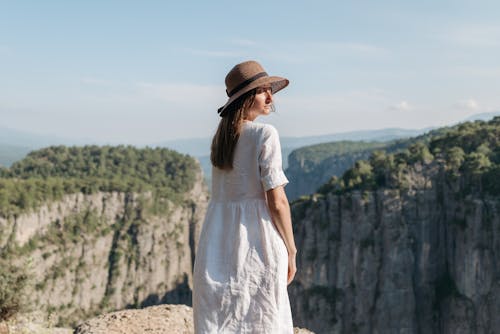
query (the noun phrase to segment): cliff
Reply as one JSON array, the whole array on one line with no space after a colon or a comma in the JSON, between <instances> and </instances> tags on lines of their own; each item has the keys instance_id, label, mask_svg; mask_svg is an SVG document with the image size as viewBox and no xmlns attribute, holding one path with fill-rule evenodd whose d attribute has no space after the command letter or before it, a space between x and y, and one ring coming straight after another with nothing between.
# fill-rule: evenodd
<instances>
[{"instance_id":1,"label":"cliff","mask_svg":"<svg viewBox=\"0 0 500 334\"><path fill-rule=\"evenodd\" d=\"M18 260L31 259L30 271L34 273L34 289L30 294L34 306L45 310L49 313L57 313L63 323L74 323L78 320L103 311L168 302L189 304L191 299L192 269L195 247L207 201L207 196L201 182L197 182L195 187L189 194L186 201L179 205L165 204L170 207L163 215L146 215L140 205L140 195L120 193L98 193L90 195L77 194L65 196L63 200L42 206L39 211L19 216L12 222L0 221L3 230L10 230L10 236L20 247ZM95 226L84 226L91 221L90 217L94 217Z\"/></svg>"},{"instance_id":2,"label":"cliff","mask_svg":"<svg viewBox=\"0 0 500 334\"><path fill-rule=\"evenodd\" d=\"M36 199L41 204L18 211L14 214L0 217L0 249L2 256L9 258L19 264L24 264L31 277L32 283L27 292L31 308L52 315L58 325L74 325L81 320L104 312L131 307L140 307L162 303L191 303L192 269L199 232L208 201L208 195L199 166L191 171L192 179L183 183L187 190L166 196L161 196L157 187L141 191L103 191L66 193L55 200ZM24 181L8 181L20 183Z\"/></svg>"},{"instance_id":3,"label":"cliff","mask_svg":"<svg viewBox=\"0 0 500 334\"><path fill-rule=\"evenodd\" d=\"M436 158L432 158L425 145L414 147L410 156L373 157L370 163L357 163L356 168L347 172L341 180L325 186L318 193L294 203L292 209L298 254L298 274L289 289L295 324L319 333L498 333L500 326L500 200L498 186L500 143L499 118L495 123L466 125L450 135L435 140L429 145ZM387 164L386 168L380 168L380 160Z\"/></svg>"},{"instance_id":4,"label":"cliff","mask_svg":"<svg viewBox=\"0 0 500 334\"><path fill-rule=\"evenodd\" d=\"M450 129L426 143L417 143L396 154L375 153L366 161L357 161L341 178L333 179L319 188L317 193L293 202L292 209L294 232L298 250L297 277L289 287L294 324L321 333L495 333L500 326L500 192L500 117L488 123L470 123ZM0 217L0 243L2 252L21 261L31 258L31 267L35 274L34 287L30 292L35 306L58 316L60 325L71 324L111 310L165 303L190 303L192 266L197 238L208 198L199 168L179 167L166 176L158 164L139 165L127 174L136 177L126 182L110 183L107 178L125 168L117 162L108 174L103 173L98 187L90 180L83 179L68 167L78 183L65 183L56 179L39 187L40 179L22 181L21 177L36 170L31 163L25 166L14 166L19 170L0 186L0 211L9 213ZM166 188L149 188L137 180L149 170L156 170L147 184L172 184ZM179 171L195 171L193 182L185 182L174 175ZM39 172L48 174L47 159L35 160ZM60 196L60 189L83 189ZM25 189L18 195L5 196L2 192L15 193L19 187ZM101 171L98 165L79 169Z\"/></svg>"}]
</instances>

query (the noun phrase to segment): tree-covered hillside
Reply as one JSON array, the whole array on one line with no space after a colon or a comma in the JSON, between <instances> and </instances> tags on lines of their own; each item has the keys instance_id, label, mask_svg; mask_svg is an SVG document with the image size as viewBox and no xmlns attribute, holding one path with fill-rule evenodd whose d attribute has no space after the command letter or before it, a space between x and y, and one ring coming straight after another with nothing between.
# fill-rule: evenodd
<instances>
[{"instance_id":1,"label":"tree-covered hillside","mask_svg":"<svg viewBox=\"0 0 500 334\"><path fill-rule=\"evenodd\" d=\"M87 194L99 191L143 192L150 191L158 198L168 198L175 201L180 195L190 189L194 185L196 171L200 168L193 158L164 148L151 148L139 149L129 146L92 146L76 147L55 146L31 152L22 160L13 164L10 168L0 168L0 216L6 217L37 206L45 201L60 199L64 194L82 192Z\"/></svg>"},{"instance_id":2,"label":"tree-covered hillside","mask_svg":"<svg viewBox=\"0 0 500 334\"><path fill-rule=\"evenodd\" d=\"M355 162L354 166L325 184L313 195L300 198L291 205L295 241L300 251L297 258L297 266L301 268L289 288L292 311L297 324L318 332L341 333L397 332L404 328L411 333L488 333L499 327L500 293L498 265L500 256L500 116L488 122L479 121L460 124L414 139L407 148L391 153L378 150L365 159Z\"/></svg>"},{"instance_id":3,"label":"tree-covered hillside","mask_svg":"<svg viewBox=\"0 0 500 334\"><path fill-rule=\"evenodd\" d=\"M344 141L337 142L322 143L294 150L289 156L289 161L298 162L304 172L311 172L315 167L326 159L335 156L342 156L346 154L354 154L364 152L368 150L381 149L387 147L390 143L382 142Z\"/></svg>"},{"instance_id":4,"label":"tree-covered hillside","mask_svg":"<svg viewBox=\"0 0 500 334\"><path fill-rule=\"evenodd\" d=\"M301 148L294 151L288 157L289 165L285 172L290 180L290 184L286 188L287 197L292 201L302 196L315 192L320 186L326 182L333 176L340 176L348 169L352 167L356 161L360 160L367 159L374 150L380 150L397 149L405 142L364 142L343 141L337 142L325 143Z\"/></svg>"},{"instance_id":5,"label":"tree-covered hillside","mask_svg":"<svg viewBox=\"0 0 500 334\"><path fill-rule=\"evenodd\" d=\"M195 227L187 224L187 218L195 222L196 205L204 206L185 195L195 187L200 169L195 159L164 148L151 148L139 149L129 146L91 146L77 147L53 146L29 153L24 159L15 163L9 168L0 168L0 322L26 310L28 304L50 313L65 314L59 321L74 322L119 303L110 301L115 295L115 285L122 284L116 277L120 275L130 278L125 287L136 292L134 298L142 302L144 298L138 291L146 290L147 283L137 282L154 268L164 274L161 288L154 287L153 292L164 293L175 288L177 277L183 273L181 264L190 269L191 250L189 241L194 239ZM92 296L99 302L91 307L81 301ZM169 256L172 263L172 275L166 260ZM67 283L65 291L59 291L57 287ZM125 288L120 288L116 294L120 298ZM40 206L58 201L57 205L47 205L43 210ZM93 275L98 275L90 285ZM129 274L135 270L141 274ZM54 298L46 298L53 293ZM128 303L134 302L130 297ZM177 216L170 215L175 211Z\"/></svg>"},{"instance_id":6,"label":"tree-covered hillside","mask_svg":"<svg viewBox=\"0 0 500 334\"><path fill-rule=\"evenodd\" d=\"M415 171L416 166L424 164L442 166L448 181L458 181L462 196L470 192L500 195L500 184L498 180L500 176L500 117L496 117L488 122L480 121L464 123L427 136L421 140L417 140L406 149L398 153L388 154L382 151L375 151L368 160L357 161L354 167L346 171L341 178L334 177L326 184L319 189L320 194L335 191L340 193L354 189L367 190L373 190L381 187L397 189L407 189L412 186L408 182L408 175Z\"/></svg>"},{"instance_id":7,"label":"tree-covered hillside","mask_svg":"<svg viewBox=\"0 0 500 334\"><path fill-rule=\"evenodd\" d=\"M344 141L325 143L304 147L293 151L289 156L288 160L289 164L288 168L285 172L291 181L286 190L289 200L295 200L301 196L310 194L314 192L323 184L334 176L339 177L347 170L353 167L356 161L368 159L373 152L378 150L388 153L392 153L404 150L416 142L429 143L432 138L446 133L449 129L445 127L431 131L419 136L410 138L393 140L384 142L368 142Z\"/></svg>"}]
</instances>

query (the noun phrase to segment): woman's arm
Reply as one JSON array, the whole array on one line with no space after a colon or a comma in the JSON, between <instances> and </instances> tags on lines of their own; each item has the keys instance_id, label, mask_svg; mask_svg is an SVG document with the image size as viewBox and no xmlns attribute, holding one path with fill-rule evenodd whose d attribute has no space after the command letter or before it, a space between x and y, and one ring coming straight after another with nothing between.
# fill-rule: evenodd
<instances>
[{"instance_id":1,"label":"woman's arm","mask_svg":"<svg viewBox=\"0 0 500 334\"><path fill-rule=\"evenodd\" d=\"M297 251L294 240L289 203L285 192L283 186L279 186L266 192L268 205L273 222L285 243L288 253L288 285L293 279L296 272L296 264L295 260Z\"/></svg>"}]
</instances>

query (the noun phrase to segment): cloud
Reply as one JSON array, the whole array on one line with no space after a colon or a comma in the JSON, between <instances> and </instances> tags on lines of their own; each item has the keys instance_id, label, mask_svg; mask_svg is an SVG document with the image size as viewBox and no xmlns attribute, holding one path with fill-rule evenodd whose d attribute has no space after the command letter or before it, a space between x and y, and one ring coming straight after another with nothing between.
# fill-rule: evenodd
<instances>
[{"instance_id":1,"label":"cloud","mask_svg":"<svg viewBox=\"0 0 500 334\"><path fill-rule=\"evenodd\" d=\"M461 66L463 67L458 67L452 68L452 74L480 77L487 78L500 78L500 66L498 67L481 67Z\"/></svg>"},{"instance_id":2,"label":"cloud","mask_svg":"<svg viewBox=\"0 0 500 334\"><path fill-rule=\"evenodd\" d=\"M470 98L471 99L462 100L457 102L454 106L458 108L463 110L478 111L480 108L480 106L478 102L474 99Z\"/></svg>"},{"instance_id":3,"label":"cloud","mask_svg":"<svg viewBox=\"0 0 500 334\"><path fill-rule=\"evenodd\" d=\"M244 39L235 39L228 42L235 49L217 50L183 48L183 51L198 56L216 58L237 58L235 59L248 58L265 59L282 63L295 64L307 63L312 61L317 62L321 62L331 57L341 55L349 57L355 56L364 57L383 57L390 53L388 49L374 44L355 42L332 42L328 41L312 42L293 41L289 42L276 43L271 46L266 44L259 44L257 41Z\"/></svg>"},{"instance_id":4,"label":"cloud","mask_svg":"<svg viewBox=\"0 0 500 334\"><path fill-rule=\"evenodd\" d=\"M186 82L129 82L106 80L93 77L86 77L74 82L75 86L56 100L48 99L42 100L45 95L41 94L40 98L25 99L25 102L0 100L0 113L4 124L26 124L25 128L38 126L46 131L50 131L66 136L84 136L101 139L117 140L127 142L145 143L175 138L209 136L215 128L219 119L216 112L217 108L224 104L227 98L221 85L205 85ZM10 105L17 108L6 109Z\"/></svg>"},{"instance_id":5,"label":"cloud","mask_svg":"<svg viewBox=\"0 0 500 334\"><path fill-rule=\"evenodd\" d=\"M257 42L252 40L244 39L235 39L231 41L231 43L240 46L256 46L257 44Z\"/></svg>"},{"instance_id":6,"label":"cloud","mask_svg":"<svg viewBox=\"0 0 500 334\"><path fill-rule=\"evenodd\" d=\"M184 50L194 55L207 57L224 58L229 58L240 57L241 53L240 52L230 51L210 50L206 50L196 49L186 48Z\"/></svg>"},{"instance_id":7,"label":"cloud","mask_svg":"<svg viewBox=\"0 0 500 334\"><path fill-rule=\"evenodd\" d=\"M299 96L300 95L281 97L279 94L274 97L279 101L283 100L284 102L297 105L304 109L332 109L336 108L353 110L360 106L373 104L382 105L383 103L387 103L388 97L386 92L378 90L372 90L360 91L355 90L351 91L348 91L315 95ZM368 108L364 107L362 109L366 110Z\"/></svg>"},{"instance_id":8,"label":"cloud","mask_svg":"<svg viewBox=\"0 0 500 334\"><path fill-rule=\"evenodd\" d=\"M384 57L390 53L389 50L379 46L365 43L349 42L335 42L325 41L313 42L294 41L290 42L275 43L271 46L266 44L260 45L252 50L252 57L259 59L263 59L290 64L294 66L298 64L308 64L312 62L315 64L329 63L333 57L337 58L340 56L351 58L352 57Z\"/></svg>"},{"instance_id":9,"label":"cloud","mask_svg":"<svg viewBox=\"0 0 500 334\"><path fill-rule=\"evenodd\" d=\"M500 46L500 25L486 24L468 24L453 29L443 34L440 38L458 45L468 47L496 47Z\"/></svg>"},{"instance_id":10,"label":"cloud","mask_svg":"<svg viewBox=\"0 0 500 334\"><path fill-rule=\"evenodd\" d=\"M316 43L312 43L305 47L314 53L319 52L340 53L338 52L353 54L370 56L381 55L385 55L389 53L388 49L373 44L356 42L320 42Z\"/></svg>"},{"instance_id":11,"label":"cloud","mask_svg":"<svg viewBox=\"0 0 500 334\"><path fill-rule=\"evenodd\" d=\"M402 101L398 103L389 107L391 110L400 111L407 111L412 109L413 107L406 101Z\"/></svg>"},{"instance_id":12,"label":"cloud","mask_svg":"<svg viewBox=\"0 0 500 334\"><path fill-rule=\"evenodd\" d=\"M187 83L164 83L156 84L158 83L138 82L136 86L140 95L146 97L174 103L181 103L187 105L197 105L201 103L222 103L225 101L220 101L221 94L225 91L224 87L217 85L202 85Z\"/></svg>"},{"instance_id":13,"label":"cloud","mask_svg":"<svg viewBox=\"0 0 500 334\"><path fill-rule=\"evenodd\" d=\"M372 129L392 127L420 128L428 125L429 119L426 115L427 111L419 106L418 110L407 101L402 101L395 103L397 99L394 92L378 89L368 89L366 90L340 91L310 95L300 95L289 96L285 94L276 96L277 113L271 117L277 119L272 121L286 135L322 134L364 129ZM391 104L395 107L390 108Z\"/></svg>"},{"instance_id":14,"label":"cloud","mask_svg":"<svg viewBox=\"0 0 500 334\"><path fill-rule=\"evenodd\" d=\"M113 82L109 80L102 79L93 77L82 77L80 80L81 83L88 85L104 86L108 86L113 85Z\"/></svg>"},{"instance_id":15,"label":"cloud","mask_svg":"<svg viewBox=\"0 0 500 334\"><path fill-rule=\"evenodd\" d=\"M137 105L153 103L159 105L172 105L190 107L198 106L205 103L223 104L225 97L225 87L218 85L203 85L191 83L171 82L162 82L158 83L148 82L122 82L93 77L83 77L79 81L90 88L84 91L85 95L81 96L81 98L91 102L108 103L111 105L115 104ZM117 110L122 108L113 108Z\"/></svg>"},{"instance_id":16,"label":"cloud","mask_svg":"<svg viewBox=\"0 0 500 334\"><path fill-rule=\"evenodd\" d=\"M388 50L384 48L375 45L360 43L356 43L350 42L352 43L335 43L336 47L350 51L362 54L372 55L377 54L379 55L388 53Z\"/></svg>"}]
</instances>

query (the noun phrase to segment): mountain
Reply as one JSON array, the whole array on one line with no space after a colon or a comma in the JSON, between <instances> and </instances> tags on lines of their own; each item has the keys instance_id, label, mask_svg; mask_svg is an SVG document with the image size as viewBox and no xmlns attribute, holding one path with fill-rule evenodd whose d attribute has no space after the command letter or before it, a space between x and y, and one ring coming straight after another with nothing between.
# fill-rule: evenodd
<instances>
[{"instance_id":1,"label":"mountain","mask_svg":"<svg viewBox=\"0 0 500 334\"><path fill-rule=\"evenodd\" d=\"M207 138L190 138L173 140L165 141L153 144L154 147L164 147L169 148L182 153L197 157L204 156L208 156L210 152L210 148L211 138L205 137Z\"/></svg>"},{"instance_id":2,"label":"mountain","mask_svg":"<svg viewBox=\"0 0 500 334\"><path fill-rule=\"evenodd\" d=\"M74 325L81 320L106 311L165 303L191 303L192 269L198 237L208 198L198 163L192 158L164 149L98 146L75 147L55 146L32 152L25 158L0 173L0 281L12 282L11 286L0 285L0 320L19 304L14 301L26 295L32 308L45 312L61 325ZM30 277L31 284L25 286L23 291L18 288L26 277Z\"/></svg>"},{"instance_id":3,"label":"mountain","mask_svg":"<svg viewBox=\"0 0 500 334\"><path fill-rule=\"evenodd\" d=\"M314 144L336 141L349 140L378 141L385 141L415 136L424 132L429 129L413 130L391 128L388 129L355 131L336 134L317 136L293 137L281 137L281 142L283 165L284 170L288 167L288 157L296 148ZM196 157L200 162L206 182L210 185L211 175L211 164L209 156L210 152L210 138L196 138L194 139L187 139L167 141L155 144L156 147L166 147Z\"/></svg>"},{"instance_id":4,"label":"mountain","mask_svg":"<svg viewBox=\"0 0 500 334\"><path fill-rule=\"evenodd\" d=\"M434 130L400 151L374 153L366 160L356 161L353 167L322 185L317 192L292 203L293 226L298 250L296 280L288 287L295 326L306 327L318 333L490 333L500 327L500 277L497 265L500 261L500 140L500 117L488 122L477 121ZM34 283L25 287L33 306L50 314L62 325L72 324L108 311L167 303L190 304L192 269L200 226L207 206L208 197L197 162L190 157L162 148L104 147L74 147L56 146L32 152L24 159L0 171L0 274L14 283L11 290L0 284L2 296L25 295L14 286L27 277L10 268L16 267L30 272ZM363 149L364 144L351 143L337 149L337 153L357 147Z\"/></svg>"},{"instance_id":5,"label":"mountain","mask_svg":"<svg viewBox=\"0 0 500 334\"><path fill-rule=\"evenodd\" d=\"M54 135L48 135L36 134L31 132L8 128L9 127L0 127L0 144L7 145L27 147L34 148L40 148L52 145L81 145L85 143L91 144L91 140L79 139L71 139Z\"/></svg>"},{"instance_id":6,"label":"mountain","mask_svg":"<svg viewBox=\"0 0 500 334\"><path fill-rule=\"evenodd\" d=\"M451 131L452 127L450 126L431 130L427 132L414 137L398 139L389 141L381 142L374 141L370 142L360 141L356 142L346 141L338 141L306 146L293 150L288 157L288 167L285 172L290 182L286 188L288 198L292 201L304 195L308 195L314 192L323 184L333 177L339 177L348 169L354 166L355 161L368 159L374 151L384 151L388 153L392 153L404 150L416 142L422 142L427 143L434 137L444 135L447 131ZM493 114L476 115L475 118L489 118ZM456 127L463 123L459 123Z\"/></svg>"},{"instance_id":7,"label":"mountain","mask_svg":"<svg viewBox=\"0 0 500 334\"><path fill-rule=\"evenodd\" d=\"M304 136L296 137L284 136L280 137L283 154L284 165L286 168L288 154L295 149L316 144L340 141L374 141L383 142L397 139L414 137L430 131L437 127L428 127L421 129L385 128L384 129L364 130L352 131L337 133L315 136ZM211 138L207 137L203 138L188 138L158 142L151 145L154 147L165 147L196 157L205 157L209 156ZM500 115L500 112L492 112L490 113L483 113L474 115L459 122L478 120L488 120L496 116Z\"/></svg>"},{"instance_id":8,"label":"mountain","mask_svg":"<svg viewBox=\"0 0 500 334\"><path fill-rule=\"evenodd\" d=\"M500 111L495 111L497 112L491 112L476 114L469 117L464 120L465 121L475 121L477 120L488 121L492 119L497 116L500 116Z\"/></svg>"},{"instance_id":9,"label":"mountain","mask_svg":"<svg viewBox=\"0 0 500 334\"><path fill-rule=\"evenodd\" d=\"M53 145L78 145L91 144L96 141L88 139L72 139L51 135L47 135L35 134L30 132L18 130L0 126L0 166L8 167L14 162L22 159L30 151Z\"/></svg>"},{"instance_id":10,"label":"mountain","mask_svg":"<svg viewBox=\"0 0 500 334\"><path fill-rule=\"evenodd\" d=\"M288 198L291 202L303 195L308 195L314 192L323 184L335 175L342 175L344 171L353 166L356 161L360 160L367 159L374 150L386 150L391 147L391 143L378 142L344 141L339 141L308 146L297 149L291 152L288 157L289 165L285 172L290 182L285 189Z\"/></svg>"},{"instance_id":11,"label":"mountain","mask_svg":"<svg viewBox=\"0 0 500 334\"><path fill-rule=\"evenodd\" d=\"M495 333L500 326L500 274L498 270L500 258L500 117L488 122L465 123L447 129L427 142L415 142L405 151L392 154L376 153L366 161L359 161L342 175L323 185L318 192L293 203L292 211L298 255L296 280L289 287L295 325L309 328L317 333Z\"/></svg>"},{"instance_id":12,"label":"mountain","mask_svg":"<svg viewBox=\"0 0 500 334\"><path fill-rule=\"evenodd\" d=\"M31 150L53 145L81 145L98 144L105 145L106 143L86 138L75 139L56 136L34 134L26 131L18 130L0 126L0 165L8 166L14 161L22 157ZM316 136L286 137L281 138L283 162L284 169L288 167L288 155L296 148L322 143L337 141L388 141L400 138L407 138L417 136L430 130L433 128L415 129L386 128L388 129L354 131L332 134ZM210 150L210 144L211 138L192 138L164 141L150 144L153 147L166 147L197 158L203 161L202 165L208 180L210 176L205 172L210 171L210 164L208 158ZM472 120L481 119L485 120L499 114L499 112L495 113L485 113L472 116L467 120ZM142 147L145 145L138 145Z\"/></svg>"},{"instance_id":13,"label":"mountain","mask_svg":"<svg viewBox=\"0 0 500 334\"><path fill-rule=\"evenodd\" d=\"M423 133L429 131L431 128L417 130L393 128L386 128L388 129L354 131L334 134L314 136L289 137L285 136L280 138L283 150L291 150L300 147L321 143L344 140L355 141L387 141L395 139L412 137ZM170 148L182 153L198 157L201 156L208 156L210 151L210 144L211 138L195 138L191 139L185 139L166 141L154 144L153 146L166 147Z\"/></svg>"},{"instance_id":14,"label":"mountain","mask_svg":"<svg viewBox=\"0 0 500 334\"><path fill-rule=\"evenodd\" d=\"M415 137L402 139L393 140L385 142L377 141L368 142L362 141L340 141L325 143L302 147L291 152L288 158L288 168L284 171L290 181L285 189L289 200L292 201L304 195L308 195L314 192L323 184L333 177L340 176L348 169L354 166L356 161L368 159L373 152L380 151L391 153L398 151L404 150L412 144L418 141L427 142L434 136L439 135L448 130L445 128L440 128L428 132Z\"/></svg>"},{"instance_id":15,"label":"mountain","mask_svg":"<svg viewBox=\"0 0 500 334\"><path fill-rule=\"evenodd\" d=\"M432 130L434 126L422 129L412 129L390 128L374 130L362 130L316 136L286 137L281 137L281 142L283 150L284 166L287 166L286 160L288 155L292 150L300 147L329 142L338 141L388 141L400 138L406 138L413 137ZM107 143L88 138L70 138L53 135L47 135L37 134L27 131L14 129L0 125L0 155L4 146L13 148L18 147L26 149L35 149L53 145L88 145L92 144L101 145L106 145ZM209 156L211 138L207 137L205 138L189 138L152 143L148 146L157 147L167 147L182 153L196 157ZM500 112L491 112L473 115L463 121L484 120L488 120L496 116L500 115ZM9 165L4 163L0 159L0 164ZM146 145L136 145L143 148Z\"/></svg>"},{"instance_id":16,"label":"mountain","mask_svg":"<svg viewBox=\"0 0 500 334\"><path fill-rule=\"evenodd\" d=\"M0 144L0 166L8 167L14 162L20 160L33 149L32 148L23 146L12 145L6 144Z\"/></svg>"},{"instance_id":17,"label":"mountain","mask_svg":"<svg viewBox=\"0 0 500 334\"><path fill-rule=\"evenodd\" d=\"M401 138L407 138L417 136L430 130L433 128L417 129L386 128L385 129L371 130L363 130L346 132L319 136L297 137L282 137L282 146L291 148L307 146L320 143L324 143L338 141L388 141Z\"/></svg>"}]
</instances>

